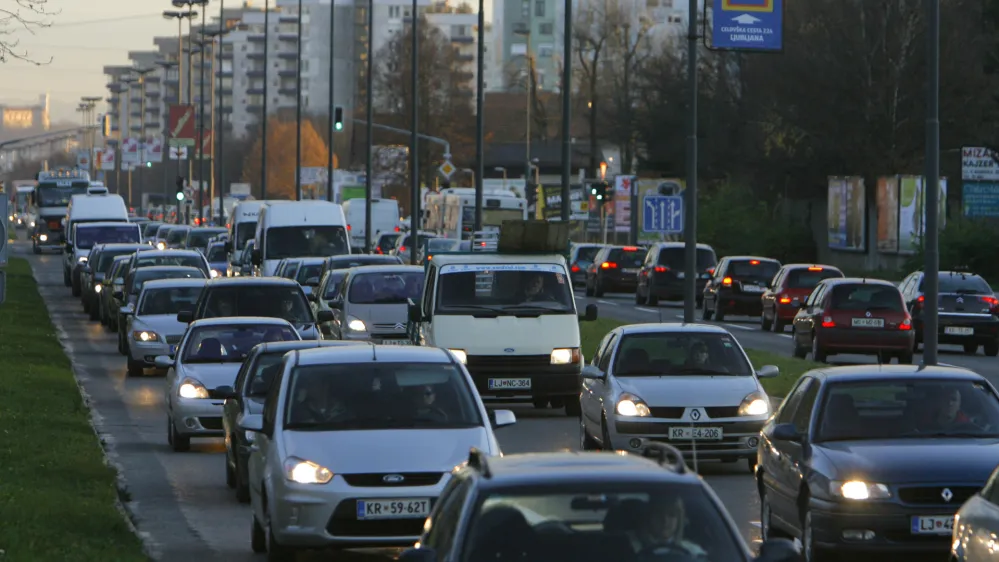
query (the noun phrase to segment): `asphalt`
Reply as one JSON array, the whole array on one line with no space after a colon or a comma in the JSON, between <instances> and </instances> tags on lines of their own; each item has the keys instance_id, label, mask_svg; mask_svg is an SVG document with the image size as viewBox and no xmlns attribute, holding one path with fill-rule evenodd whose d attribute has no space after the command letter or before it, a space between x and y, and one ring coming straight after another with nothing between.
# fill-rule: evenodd
<instances>
[{"instance_id":1,"label":"asphalt","mask_svg":"<svg viewBox=\"0 0 999 562\"><path fill-rule=\"evenodd\" d=\"M93 410L95 423L111 459L123 474L127 504L142 535L158 559L167 561L214 560L237 561L262 560L250 552L250 512L248 506L238 503L224 481L224 451L221 440L194 441L189 453L173 453L167 445L163 377L126 378L125 359L116 352L115 338L85 316L79 302L63 284L59 255L33 256L26 244L16 243L13 253L28 258L51 316ZM558 451L578 448L578 422L561 412L512 405L519 422L497 433L505 453ZM723 501L747 541L758 542L759 501L745 464L700 464L701 473ZM679 321L682 311L674 306L634 307L631 295L613 295L598 299L580 298L580 304L597 303L601 315L629 322ZM722 323L747 347L790 354L789 336L761 332L752 320ZM995 379L997 361L993 358L965 356L943 352L940 357L949 363L966 366ZM349 553L337 560L370 561L391 559L397 550ZM843 357L836 360L869 361L864 358ZM328 558L328 553L316 553L315 559Z\"/></svg>"}]
</instances>

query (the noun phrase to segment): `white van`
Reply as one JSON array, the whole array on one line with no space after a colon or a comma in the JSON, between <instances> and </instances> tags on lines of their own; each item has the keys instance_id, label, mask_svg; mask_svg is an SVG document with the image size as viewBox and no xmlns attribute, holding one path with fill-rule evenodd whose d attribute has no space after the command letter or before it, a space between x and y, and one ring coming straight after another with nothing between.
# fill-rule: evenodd
<instances>
[{"instance_id":1,"label":"white van","mask_svg":"<svg viewBox=\"0 0 999 562\"><path fill-rule=\"evenodd\" d=\"M266 205L260 208L257 225L252 261L254 265L254 276L273 276L277 265L282 259L304 257L326 257L351 253L347 231L347 225L341 205L321 200L288 201L278 205Z\"/></svg>"},{"instance_id":2,"label":"white van","mask_svg":"<svg viewBox=\"0 0 999 562\"><path fill-rule=\"evenodd\" d=\"M139 224L129 223L129 216L122 196L106 194L72 195L63 224L66 237L64 252L64 285L71 287L74 296L79 296L80 288L80 268L86 261L91 249L95 243L117 242L121 240L132 242L132 230L139 232L139 238L134 238L136 243L142 238ZM93 223L115 226L114 228L87 229L87 236L78 240L78 227ZM126 223L130 228L122 230L117 223Z\"/></svg>"},{"instance_id":3,"label":"white van","mask_svg":"<svg viewBox=\"0 0 999 562\"><path fill-rule=\"evenodd\" d=\"M372 245L376 244L381 234L392 232L399 232L401 226L399 205L397 200L391 199L372 199L371 213L372 233ZM366 200L362 198L356 198L345 201L342 206L346 219L352 246L363 248L365 243L366 225Z\"/></svg>"},{"instance_id":4,"label":"white van","mask_svg":"<svg viewBox=\"0 0 999 562\"><path fill-rule=\"evenodd\" d=\"M500 241L499 252L438 253L427 264L423 295L420 303L412 303L409 312L410 333L414 344L447 348L467 367L483 400L530 401L538 408L565 406L567 415L574 416L579 414L580 375L583 363L578 322L596 320L597 306L589 305L582 317L577 312L566 258L553 250L568 246L568 229L563 229L562 243L534 230L529 234L536 240L553 240L537 253ZM559 223L551 223L552 228L559 229Z\"/></svg>"},{"instance_id":5,"label":"white van","mask_svg":"<svg viewBox=\"0 0 999 562\"><path fill-rule=\"evenodd\" d=\"M247 241L254 238L257 226L257 221L260 211L264 206L282 201L276 200L252 200L250 201L238 201L232 207L228 217L229 239L226 243L226 251L229 255L229 262L233 269L238 270L242 260L242 253Z\"/></svg>"}]
</instances>

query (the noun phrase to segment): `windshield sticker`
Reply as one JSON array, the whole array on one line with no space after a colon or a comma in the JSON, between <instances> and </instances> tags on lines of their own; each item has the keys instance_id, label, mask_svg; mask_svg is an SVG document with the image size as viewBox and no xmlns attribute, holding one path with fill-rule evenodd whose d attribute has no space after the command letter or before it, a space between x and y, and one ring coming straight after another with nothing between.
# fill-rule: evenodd
<instances>
[{"instance_id":1,"label":"windshield sticker","mask_svg":"<svg viewBox=\"0 0 999 562\"><path fill-rule=\"evenodd\" d=\"M561 265L555 264L453 264L444 266L440 270L440 274L445 274L477 272L513 271L559 273L564 273L564 269Z\"/></svg>"}]
</instances>

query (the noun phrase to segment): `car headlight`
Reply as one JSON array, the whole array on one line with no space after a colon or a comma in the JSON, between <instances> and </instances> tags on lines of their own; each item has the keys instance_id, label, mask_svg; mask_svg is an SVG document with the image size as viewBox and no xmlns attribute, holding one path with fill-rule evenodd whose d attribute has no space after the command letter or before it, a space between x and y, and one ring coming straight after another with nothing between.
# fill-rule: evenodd
<instances>
[{"instance_id":1,"label":"car headlight","mask_svg":"<svg viewBox=\"0 0 999 562\"><path fill-rule=\"evenodd\" d=\"M357 318L352 316L348 316L347 321L347 328L352 331L359 332L366 332L366 327L364 322Z\"/></svg>"},{"instance_id":2,"label":"car headlight","mask_svg":"<svg viewBox=\"0 0 999 562\"><path fill-rule=\"evenodd\" d=\"M290 481L302 484L326 484L332 479L333 473L328 469L313 462L304 460L294 457L289 457L284 463L285 476Z\"/></svg>"},{"instance_id":3,"label":"car headlight","mask_svg":"<svg viewBox=\"0 0 999 562\"><path fill-rule=\"evenodd\" d=\"M647 417L651 416L651 412L648 406L643 400L636 396L631 394L626 393L621 395L616 406L616 412L620 415L630 417Z\"/></svg>"},{"instance_id":4,"label":"car headlight","mask_svg":"<svg viewBox=\"0 0 999 562\"><path fill-rule=\"evenodd\" d=\"M196 399L205 399L209 397L208 391L201 382L191 378L186 378L179 387L178 394L181 398Z\"/></svg>"},{"instance_id":5,"label":"car headlight","mask_svg":"<svg viewBox=\"0 0 999 562\"><path fill-rule=\"evenodd\" d=\"M34 221L31 221L29 227L31 228L35 228L36 224Z\"/></svg>"},{"instance_id":6,"label":"car headlight","mask_svg":"<svg viewBox=\"0 0 999 562\"><path fill-rule=\"evenodd\" d=\"M88 257L84 256L78 258L78 263L83 264L83 263L87 263L88 259Z\"/></svg>"},{"instance_id":7,"label":"car headlight","mask_svg":"<svg viewBox=\"0 0 999 562\"><path fill-rule=\"evenodd\" d=\"M768 414L770 410L770 406L766 397L760 393L752 393L745 397L739 407L738 416L759 416Z\"/></svg>"},{"instance_id":8,"label":"car headlight","mask_svg":"<svg viewBox=\"0 0 999 562\"><path fill-rule=\"evenodd\" d=\"M550 363L554 365L563 365L577 363L580 361L580 352L578 348L558 348L551 351Z\"/></svg>"},{"instance_id":9,"label":"car headlight","mask_svg":"<svg viewBox=\"0 0 999 562\"><path fill-rule=\"evenodd\" d=\"M844 482L836 481L830 482L830 492L834 497L851 500L867 500L886 499L891 497L891 492L887 485L879 483L873 483L857 480L853 480Z\"/></svg>"},{"instance_id":10,"label":"car headlight","mask_svg":"<svg viewBox=\"0 0 999 562\"><path fill-rule=\"evenodd\" d=\"M97 284L95 285L94 286L94 292L99 294L102 290L102 285L98 284Z\"/></svg>"},{"instance_id":11,"label":"car headlight","mask_svg":"<svg viewBox=\"0 0 999 562\"><path fill-rule=\"evenodd\" d=\"M39 240L42 242L46 242L48 241L48 237L46 234L43 234L39 235Z\"/></svg>"},{"instance_id":12,"label":"car headlight","mask_svg":"<svg viewBox=\"0 0 999 562\"><path fill-rule=\"evenodd\" d=\"M149 331L132 331L133 341L145 343L159 341L159 336L155 332Z\"/></svg>"},{"instance_id":13,"label":"car headlight","mask_svg":"<svg viewBox=\"0 0 999 562\"><path fill-rule=\"evenodd\" d=\"M467 365L467 354L465 350L461 349L449 349L450 352L455 355L456 359L463 364Z\"/></svg>"},{"instance_id":14,"label":"car headlight","mask_svg":"<svg viewBox=\"0 0 999 562\"><path fill-rule=\"evenodd\" d=\"M216 278L221 276L220 272L217 270L214 269L210 270L210 277L212 278Z\"/></svg>"},{"instance_id":15,"label":"car headlight","mask_svg":"<svg viewBox=\"0 0 999 562\"><path fill-rule=\"evenodd\" d=\"M160 242L156 243L156 248L160 250L165 250L166 248L166 244L163 242Z\"/></svg>"}]
</instances>

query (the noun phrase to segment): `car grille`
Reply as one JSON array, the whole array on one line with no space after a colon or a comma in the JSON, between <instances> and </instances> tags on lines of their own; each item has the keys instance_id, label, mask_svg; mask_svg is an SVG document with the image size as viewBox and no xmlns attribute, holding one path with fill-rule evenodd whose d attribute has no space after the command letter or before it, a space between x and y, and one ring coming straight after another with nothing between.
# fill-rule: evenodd
<instances>
[{"instance_id":1,"label":"car grille","mask_svg":"<svg viewBox=\"0 0 999 562\"><path fill-rule=\"evenodd\" d=\"M900 487L898 491L899 500L904 503L918 505L954 505L956 508L965 502L982 488L979 486L946 486L914 487ZM946 501L943 497L943 491L946 489L950 490L952 496L950 501Z\"/></svg>"},{"instance_id":2,"label":"car grille","mask_svg":"<svg viewBox=\"0 0 999 562\"><path fill-rule=\"evenodd\" d=\"M497 356L467 356L467 366L470 371L481 373L495 372L502 373L507 373L533 369L547 369L551 367L551 355L519 355Z\"/></svg>"},{"instance_id":3,"label":"car grille","mask_svg":"<svg viewBox=\"0 0 999 562\"><path fill-rule=\"evenodd\" d=\"M423 530L425 518L401 519L367 520L358 520L356 513L356 499L348 499L340 502L337 506L326 527L327 532L335 536L386 537L399 536L408 537L421 535ZM432 499L431 507L437 501Z\"/></svg>"},{"instance_id":4,"label":"car grille","mask_svg":"<svg viewBox=\"0 0 999 562\"><path fill-rule=\"evenodd\" d=\"M705 411L710 418L721 418L738 417L739 406L726 406L724 407L705 407Z\"/></svg>"},{"instance_id":5,"label":"car grille","mask_svg":"<svg viewBox=\"0 0 999 562\"><path fill-rule=\"evenodd\" d=\"M397 327L397 323L374 324L373 326L376 330L393 332L394 331L406 331L406 326L404 322L400 322L401 327Z\"/></svg>"},{"instance_id":6,"label":"car grille","mask_svg":"<svg viewBox=\"0 0 999 562\"><path fill-rule=\"evenodd\" d=\"M686 407L650 407L651 417L663 419L678 419L682 417ZM738 417L739 406L724 406L722 407L707 407L703 408L709 417L714 419L723 418Z\"/></svg>"},{"instance_id":7,"label":"car grille","mask_svg":"<svg viewBox=\"0 0 999 562\"><path fill-rule=\"evenodd\" d=\"M170 345L176 345L180 343L184 336L180 335L178 336L166 336L166 343Z\"/></svg>"},{"instance_id":8,"label":"car grille","mask_svg":"<svg viewBox=\"0 0 999 562\"><path fill-rule=\"evenodd\" d=\"M427 473L376 473L354 474L345 474L341 475L348 485L355 487L400 487L423 486L432 486L437 484L443 476L443 473L435 472ZM400 476L404 479L399 482L387 482L383 479L387 476Z\"/></svg>"},{"instance_id":9,"label":"car grille","mask_svg":"<svg viewBox=\"0 0 999 562\"><path fill-rule=\"evenodd\" d=\"M223 430L223 422L221 417L199 417L198 420L204 429L209 430Z\"/></svg>"}]
</instances>

